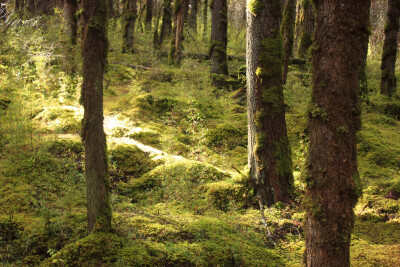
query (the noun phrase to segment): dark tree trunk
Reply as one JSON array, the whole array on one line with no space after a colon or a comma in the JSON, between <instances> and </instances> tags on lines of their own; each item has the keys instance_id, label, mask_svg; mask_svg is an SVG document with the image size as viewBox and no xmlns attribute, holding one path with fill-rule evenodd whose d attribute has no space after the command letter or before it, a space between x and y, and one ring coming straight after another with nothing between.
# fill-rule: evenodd
<instances>
[{"instance_id":1,"label":"dark tree trunk","mask_svg":"<svg viewBox=\"0 0 400 267\"><path fill-rule=\"evenodd\" d=\"M213 83L214 85L219 87L223 85L224 75L228 75L227 45L227 28L228 24L227 9L227 0L212 0L211 11L212 18L211 27L211 31L210 50L209 52L211 61L212 61L211 71Z\"/></svg>"},{"instance_id":2,"label":"dark tree trunk","mask_svg":"<svg viewBox=\"0 0 400 267\"><path fill-rule=\"evenodd\" d=\"M314 6L311 0L303 0L299 12L300 14L298 18L301 19L297 22L299 25L299 31L300 37L299 35L298 54L299 57L305 57L308 55L308 51L312 43L312 38L315 26L315 11Z\"/></svg>"},{"instance_id":3,"label":"dark tree trunk","mask_svg":"<svg viewBox=\"0 0 400 267\"><path fill-rule=\"evenodd\" d=\"M6 2L2 0L0 2L0 19L2 20L6 20L7 16Z\"/></svg>"},{"instance_id":4,"label":"dark tree trunk","mask_svg":"<svg viewBox=\"0 0 400 267\"><path fill-rule=\"evenodd\" d=\"M109 196L109 180L106 153L106 140L103 125L103 77L105 69L108 48L107 31L107 4L106 0L82 0L82 6L84 11L82 15L83 21L82 55L83 57L83 79L81 100L84 107L84 117L82 123L82 139L85 149L85 167L87 199L87 209L88 231L91 232L95 230L106 231L111 231L111 220L112 214Z\"/></svg>"},{"instance_id":5,"label":"dark tree trunk","mask_svg":"<svg viewBox=\"0 0 400 267\"><path fill-rule=\"evenodd\" d=\"M256 196L259 201L261 212L265 205L269 206L278 201L287 202L292 202L292 188L293 180L291 154L286 127L282 77L282 38L279 30L281 19L281 0L262 1L262 4L258 2L253 2L254 5L249 5L247 13L247 75L248 127L248 164Z\"/></svg>"},{"instance_id":6,"label":"dark tree trunk","mask_svg":"<svg viewBox=\"0 0 400 267\"><path fill-rule=\"evenodd\" d=\"M363 52L362 61L359 73L359 78L360 92L359 90L360 96L364 99L368 94L368 80L366 70L368 52L369 40L369 35L367 35L363 41ZM371 8L369 8L368 21L368 28L372 27L371 26L370 19L370 12Z\"/></svg>"},{"instance_id":7,"label":"dark tree trunk","mask_svg":"<svg viewBox=\"0 0 400 267\"><path fill-rule=\"evenodd\" d=\"M190 16L189 25L190 29L194 31L196 34L197 30L197 22L198 4L198 0L190 0L190 7L191 5L190 12Z\"/></svg>"},{"instance_id":8,"label":"dark tree trunk","mask_svg":"<svg viewBox=\"0 0 400 267\"><path fill-rule=\"evenodd\" d=\"M134 51L133 45L134 41L135 22L137 17L137 0L124 0L123 5L124 5L123 20L123 32L122 49L122 53L133 53Z\"/></svg>"},{"instance_id":9,"label":"dark tree trunk","mask_svg":"<svg viewBox=\"0 0 400 267\"><path fill-rule=\"evenodd\" d=\"M294 36L294 29L296 14L296 0L287 0L283 13L283 17L281 27L281 32L283 39L283 55L282 59L283 69L282 78L282 82L285 86L286 83L289 65L289 59L293 52Z\"/></svg>"},{"instance_id":10,"label":"dark tree trunk","mask_svg":"<svg viewBox=\"0 0 400 267\"><path fill-rule=\"evenodd\" d=\"M161 46L165 38L165 36L169 36L171 34L172 28L172 9L171 0L164 0L163 7L163 12L161 28L159 37L158 42L158 47L162 47Z\"/></svg>"},{"instance_id":11,"label":"dark tree trunk","mask_svg":"<svg viewBox=\"0 0 400 267\"><path fill-rule=\"evenodd\" d=\"M146 0L146 10L145 23L146 31L151 31L152 26L153 12L153 0Z\"/></svg>"},{"instance_id":12,"label":"dark tree trunk","mask_svg":"<svg viewBox=\"0 0 400 267\"><path fill-rule=\"evenodd\" d=\"M188 25L189 13L189 1L191 0L186 0L184 3L184 25Z\"/></svg>"},{"instance_id":13,"label":"dark tree trunk","mask_svg":"<svg viewBox=\"0 0 400 267\"><path fill-rule=\"evenodd\" d=\"M114 0L107 0L108 8L108 18L113 18L115 16L114 7Z\"/></svg>"},{"instance_id":14,"label":"dark tree trunk","mask_svg":"<svg viewBox=\"0 0 400 267\"><path fill-rule=\"evenodd\" d=\"M208 14L208 0L203 0L203 37L206 38L207 38L207 30Z\"/></svg>"},{"instance_id":15,"label":"dark tree trunk","mask_svg":"<svg viewBox=\"0 0 400 267\"><path fill-rule=\"evenodd\" d=\"M156 49L158 47L159 43L159 23L161 15L162 9L162 7L161 7L159 8L158 8L156 20L155 25L154 32L153 45Z\"/></svg>"},{"instance_id":16,"label":"dark tree trunk","mask_svg":"<svg viewBox=\"0 0 400 267\"><path fill-rule=\"evenodd\" d=\"M357 166L357 157L356 134L360 127L360 112L358 103L359 91L358 77L363 55L363 44L368 35L368 19L370 0L339 1L335 0L315 0L317 13L314 43L315 48L312 52L312 82L313 86L311 107L309 111L309 145L307 161L304 178L307 183L307 188L304 203L306 210L306 253L305 258L306 266L318 266L343 267L350 266L349 247L354 221L354 214L353 209L360 194L360 184Z\"/></svg>"},{"instance_id":17,"label":"dark tree trunk","mask_svg":"<svg viewBox=\"0 0 400 267\"><path fill-rule=\"evenodd\" d=\"M65 31L70 40L70 44L75 45L77 44L77 18L76 13L78 9L78 5L76 0L63 0L63 14L65 26Z\"/></svg>"},{"instance_id":18,"label":"dark tree trunk","mask_svg":"<svg viewBox=\"0 0 400 267\"><path fill-rule=\"evenodd\" d=\"M397 90L396 86L395 67L397 52L398 35L399 27L400 5L400 0L389 0L388 3L387 21L385 29L385 37L382 56L381 69L381 79L380 90L381 94L389 96L395 95Z\"/></svg>"},{"instance_id":19,"label":"dark tree trunk","mask_svg":"<svg viewBox=\"0 0 400 267\"><path fill-rule=\"evenodd\" d=\"M35 0L26 0L25 7L26 7L26 11L30 14L35 14L36 12L36 5Z\"/></svg>"},{"instance_id":20,"label":"dark tree trunk","mask_svg":"<svg viewBox=\"0 0 400 267\"><path fill-rule=\"evenodd\" d=\"M184 16L185 8L187 0L175 0L174 5L173 13L174 19L174 24L172 32L172 38L171 47L169 53L169 64L171 64L179 66L181 62L182 58L183 48L183 36L184 20Z\"/></svg>"}]
</instances>

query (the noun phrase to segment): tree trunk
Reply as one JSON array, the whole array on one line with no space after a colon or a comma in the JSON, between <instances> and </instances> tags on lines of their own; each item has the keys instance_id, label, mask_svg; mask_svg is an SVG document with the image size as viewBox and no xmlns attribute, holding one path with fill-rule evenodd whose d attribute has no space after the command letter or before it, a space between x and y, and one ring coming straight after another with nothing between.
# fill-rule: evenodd
<instances>
[{"instance_id":1,"label":"tree trunk","mask_svg":"<svg viewBox=\"0 0 400 267\"><path fill-rule=\"evenodd\" d=\"M157 48L159 44L159 23L162 11L162 7L159 8L155 10L157 10L157 15L155 24L154 33L153 44L154 48Z\"/></svg>"},{"instance_id":2,"label":"tree trunk","mask_svg":"<svg viewBox=\"0 0 400 267\"><path fill-rule=\"evenodd\" d=\"M78 5L76 0L63 0L63 14L65 26L65 31L70 40L70 44L75 45L77 44L77 20L76 13L78 9Z\"/></svg>"},{"instance_id":3,"label":"tree trunk","mask_svg":"<svg viewBox=\"0 0 400 267\"><path fill-rule=\"evenodd\" d=\"M211 31L210 50L209 52L212 63L211 70L213 85L220 87L223 86L223 81L225 80L223 76L228 74L227 45L227 28L228 24L227 9L227 0L212 0L211 11L212 18L211 27Z\"/></svg>"},{"instance_id":4,"label":"tree trunk","mask_svg":"<svg viewBox=\"0 0 400 267\"><path fill-rule=\"evenodd\" d=\"M361 192L357 163L356 133L360 127L360 111L358 103L359 88L358 77L363 55L363 42L368 36L368 19L370 0L339 1L335 0L318 0L316 4L317 17L314 44L316 48L312 52L312 101L308 121L310 135L307 162L304 178L307 183L307 188L304 203L306 210L306 253L305 258L306 266L318 266L343 267L350 266L349 251L350 240L354 222L354 214L353 209Z\"/></svg>"},{"instance_id":5,"label":"tree trunk","mask_svg":"<svg viewBox=\"0 0 400 267\"><path fill-rule=\"evenodd\" d=\"M183 34L184 20L184 16L185 8L187 0L175 0L173 13L174 17L174 24L172 34L172 38L171 47L169 53L169 64L171 64L179 66L181 62L182 58L183 48Z\"/></svg>"},{"instance_id":6,"label":"tree trunk","mask_svg":"<svg viewBox=\"0 0 400 267\"><path fill-rule=\"evenodd\" d=\"M82 0L82 6L84 11L82 15L83 21L82 55L83 59L83 79L81 100L84 107L84 117L82 123L82 140L84 144L85 152L85 165L87 200L87 209L88 231L91 232L95 230L106 231L111 231L111 222L112 212L109 197L110 193L108 172L106 154L106 141L103 126L103 77L105 69L108 46L107 33L107 5L106 0Z\"/></svg>"},{"instance_id":7,"label":"tree trunk","mask_svg":"<svg viewBox=\"0 0 400 267\"><path fill-rule=\"evenodd\" d=\"M151 31L152 26L153 12L153 0L146 0L146 8L145 25L146 31Z\"/></svg>"},{"instance_id":8,"label":"tree trunk","mask_svg":"<svg viewBox=\"0 0 400 267\"><path fill-rule=\"evenodd\" d=\"M292 196L292 186L293 182L291 152L287 135L282 80L282 39L279 29L281 18L281 0L262 1L248 0L247 23L247 72L248 130L248 163L255 193L259 201L261 212L265 205L269 206L278 201L291 202Z\"/></svg>"},{"instance_id":9,"label":"tree trunk","mask_svg":"<svg viewBox=\"0 0 400 267\"><path fill-rule=\"evenodd\" d=\"M162 47L161 46L165 38L165 36L169 36L171 34L172 28L172 9L171 0L164 0L163 6L163 10L162 23L159 37L158 42L158 47Z\"/></svg>"},{"instance_id":10,"label":"tree trunk","mask_svg":"<svg viewBox=\"0 0 400 267\"><path fill-rule=\"evenodd\" d=\"M190 16L189 25L190 29L197 33L197 22L198 4L198 0L190 0L190 7L191 5L190 12Z\"/></svg>"},{"instance_id":11,"label":"tree trunk","mask_svg":"<svg viewBox=\"0 0 400 267\"><path fill-rule=\"evenodd\" d=\"M122 53L133 53L134 51L133 47L134 39L135 23L137 16L137 1L135 0L124 0L123 5L124 5L123 20L123 32L122 49Z\"/></svg>"},{"instance_id":12,"label":"tree trunk","mask_svg":"<svg viewBox=\"0 0 400 267\"><path fill-rule=\"evenodd\" d=\"M400 5L400 0L389 0L388 3L387 21L385 29L385 37L382 56L381 69L381 79L380 90L381 94L389 96L395 95L397 90L396 86L395 67L397 52L398 35L399 27Z\"/></svg>"},{"instance_id":13,"label":"tree trunk","mask_svg":"<svg viewBox=\"0 0 400 267\"><path fill-rule=\"evenodd\" d=\"M114 7L114 0L107 0L108 8L108 18L113 18L115 16Z\"/></svg>"},{"instance_id":14,"label":"tree trunk","mask_svg":"<svg viewBox=\"0 0 400 267\"><path fill-rule=\"evenodd\" d=\"M203 0L203 38L206 39L207 37L207 30L208 14L208 0Z\"/></svg>"},{"instance_id":15,"label":"tree trunk","mask_svg":"<svg viewBox=\"0 0 400 267\"><path fill-rule=\"evenodd\" d=\"M294 29L296 14L296 0L287 0L285 5L281 27L281 32L283 39L283 55L282 59L283 69L282 78L282 82L285 86L286 83L289 65L289 59L293 52L294 36Z\"/></svg>"},{"instance_id":16,"label":"tree trunk","mask_svg":"<svg viewBox=\"0 0 400 267\"><path fill-rule=\"evenodd\" d=\"M2 0L0 2L0 19L2 20L6 20L7 16L6 2Z\"/></svg>"},{"instance_id":17,"label":"tree trunk","mask_svg":"<svg viewBox=\"0 0 400 267\"><path fill-rule=\"evenodd\" d=\"M363 52L362 61L359 73L359 78L358 76L360 88L360 95L363 99L367 96L369 92L368 87L368 80L366 70L368 51L369 43L369 39L370 33L367 37L366 35L363 41ZM371 26L370 17L370 13L371 7L369 8L368 21L368 27L370 30Z\"/></svg>"},{"instance_id":18,"label":"tree trunk","mask_svg":"<svg viewBox=\"0 0 400 267\"><path fill-rule=\"evenodd\" d=\"M308 55L308 51L312 43L312 38L315 26L315 12L314 5L311 0L303 0L299 12L300 12L298 24L299 24L299 32L300 34L298 48L298 56L303 58Z\"/></svg>"}]
</instances>

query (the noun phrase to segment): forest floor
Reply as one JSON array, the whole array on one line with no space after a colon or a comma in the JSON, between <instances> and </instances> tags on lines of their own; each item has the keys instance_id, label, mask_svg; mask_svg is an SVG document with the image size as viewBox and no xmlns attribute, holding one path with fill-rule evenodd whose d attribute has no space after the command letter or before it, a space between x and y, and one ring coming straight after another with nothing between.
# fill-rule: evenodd
<instances>
[{"instance_id":1,"label":"forest floor","mask_svg":"<svg viewBox=\"0 0 400 267\"><path fill-rule=\"evenodd\" d=\"M240 89L216 89L210 85L209 62L186 58L180 68L168 66L166 58L146 57L139 52L132 56L122 55L115 51L110 53L108 70L105 79L105 129L107 136L113 212L113 233L97 233L87 236L83 150L79 135L83 111L78 101L80 77L69 79L57 66L57 57L49 58L37 47L38 52L26 55L22 60L16 50L0 57L0 226L0 263L5 266L99 266L243 266L301 266L304 249L303 211L300 205L305 186L301 177L308 142L306 126L311 87L309 66L291 66L285 96L289 137L292 149L297 203L289 206L279 203L267 210L268 227L263 224L253 198L246 169L247 157L247 119L245 101ZM363 194L355 208L355 228L352 236L351 251L352 266L400 266L400 100L385 98L377 94L379 79L379 62L370 57L367 69L371 93L363 99L362 128L358 135L359 168ZM244 62L230 62L231 73L235 73ZM145 65L146 69L132 67L132 62ZM39 47L46 50L42 42Z\"/></svg>"}]
</instances>

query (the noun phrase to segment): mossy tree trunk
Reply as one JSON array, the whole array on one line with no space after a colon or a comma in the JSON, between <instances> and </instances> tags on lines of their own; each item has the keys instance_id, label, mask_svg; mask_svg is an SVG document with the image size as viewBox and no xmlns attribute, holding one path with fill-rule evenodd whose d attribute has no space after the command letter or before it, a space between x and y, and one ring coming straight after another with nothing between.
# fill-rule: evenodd
<instances>
[{"instance_id":1,"label":"mossy tree trunk","mask_svg":"<svg viewBox=\"0 0 400 267\"><path fill-rule=\"evenodd\" d=\"M146 0L146 8L145 23L145 27L146 31L151 31L152 26L153 12L153 0Z\"/></svg>"},{"instance_id":2,"label":"mossy tree trunk","mask_svg":"<svg viewBox=\"0 0 400 267\"><path fill-rule=\"evenodd\" d=\"M211 32L210 49L209 53L212 63L211 68L211 72L213 85L220 87L223 86L224 76L229 74L228 73L227 44L228 40L227 35L228 19L227 4L227 0L213 0L210 5L211 11Z\"/></svg>"},{"instance_id":3,"label":"mossy tree trunk","mask_svg":"<svg viewBox=\"0 0 400 267\"><path fill-rule=\"evenodd\" d=\"M281 14L281 0L266 1L262 0L247 0L247 23L247 90L248 112L248 163L256 196L259 201L261 212L265 205L269 206L278 201L287 202L292 202L292 192L293 180L291 154L286 127L282 78L282 37L280 33Z\"/></svg>"},{"instance_id":4,"label":"mossy tree trunk","mask_svg":"<svg viewBox=\"0 0 400 267\"><path fill-rule=\"evenodd\" d=\"M284 9L283 13L283 17L281 27L281 32L283 39L283 53L282 62L283 66L282 81L283 84L286 84L287 77L289 66L289 59L293 52L294 38L294 30L296 15L296 0L287 0Z\"/></svg>"},{"instance_id":5,"label":"mossy tree trunk","mask_svg":"<svg viewBox=\"0 0 400 267\"><path fill-rule=\"evenodd\" d=\"M134 51L133 45L134 43L134 39L135 23L137 16L137 0L124 0L123 3L124 7L123 18L123 29L122 52L125 53L133 53Z\"/></svg>"},{"instance_id":6,"label":"mossy tree trunk","mask_svg":"<svg viewBox=\"0 0 400 267\"><path fill-rule=\"evenodd\" d=\"M163 5L163 11L161 27L159 36L158 41L158 47L162 47L161 46L165 38L165 36L169 36L171 34L172 28L172 9L171 0L164 0Z\"/></svg>"},{"instance_id":7,"label":"mossy tree trunk","mask_svg":"<svg viewBox=\"0 0 400 267\"><path fill-rule=\"evenodd\" d=\"M385 29L385 37L382 56L381 69L381 76L380 93L384 95L391 96L395 94L397 90L396 86L395 67L396 59L397 55L398 35L399 28L400 6L400 0L389 0L388 2L387 21Z\"/></svg>"},{"instance_id":8,"label":"mossy tree trunk","mask_svg":"<svg viewBox=\"0 0 400 267\"><path fill-rule=\"evenodd\" d=\"M189 25L190 29L197 33L197 22L198 4L198 0L190 0L190 16Z\"/></svg>"},{"instance_id":9,"label":"mossy tree trunk","mask_svg":"<svg viewBox=\"0 0 400 267\"><path fill-rule=\"evenodd\" d=\"M88 231L91 232L96 230L105 231L111 231L111 220L112 214L109 196L110 196L109 179L106 154L106 140L103 125L103 77L106 65L106 60L108 47L107 32L107 4L106 0L82 0L82 7L84 11L82 15L83 23L82 51L83 63L83 77L81 101L84 107L84 117L82 123L82 140L84 144L85 152L85 167L87 199L87 209Z\"/></svg>"},{"instance_id":10,"label":"mossy tree trunk","mask_svg":"<svg viewBox=\"0 0 400 267\"><path fill-rule=\"evenodd\" d=\"M203 38L206 39L207 37L207 32L208 16L208 9L209 5L208 4L208 0L203 0Z\"/></svg>"},{"instance_id":11,"label":"mossy tree trunk","mask_svg":"<svg viewBox=\"0 0 400 267\"><path fill-rule=\"evenodd\" d=\"M301 0L301 3L299 11L298 21L297 21L299 29L298 47L297 52L298 52L298 56L304 58L309 54L308 51L312 43L312 37L314 32L315 26L315 10L314 5L311 0Z\"/></svg>"},{"instance_id":12,"label":"mossy tree trunk","mask_svg":"<svg viewBox=\"0 0 400 267\"><path fill-rule=\"evenodd\" d=\"M315 0L317 14L314 44L316 48L312 52L312 101L308 121L310 135L307 162L304 176L307 186L304 202L306 210L306 253L305 258L306 266L318 266L343 267L350 266L349 251L350 240L354 222L354 214L353 210L360 193L360 184L357 166L357 157L356 134L360 127L359 91L358 76L363 59L363 42L368 36L368 19L370 0L339 1L335 0Z\"/></svg>"},{"instance_id":13,"label":"mossy tree trunk","mask_svg":"<svg viewBox=\"0 0 400 267\"><path fill-rule=\"evenodd\" d=\"M172 32L172 38L171 45L169 53L169 64L179 66L181 62L182 58L183 50L183 36L184 20L184 16L185 8L187 0L175 0L174 3L173 12L174 24Z\"/></svg>"}]
</instances>

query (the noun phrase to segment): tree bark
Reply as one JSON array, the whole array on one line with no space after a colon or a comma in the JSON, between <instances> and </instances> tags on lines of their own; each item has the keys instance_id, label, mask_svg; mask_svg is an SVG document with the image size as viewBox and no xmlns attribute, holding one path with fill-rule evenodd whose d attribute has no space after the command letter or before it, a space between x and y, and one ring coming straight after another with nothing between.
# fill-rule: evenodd
<instances>
[{"instance_id":1,"label":"tree bark","mask_svg":"<svg viewBox=\"0 0 400 267\"><path fill-rule=\"evenodd\" d=\"M360 88L360 95L363 99L367 96L369 92L368 85L368 80L366 70L368 52L369 42L369 37L371 33L371 31L367 37L366 35L363 41L363 52L362 61L359 73L359 78L358 76ZM369 9L368 20L368 26L369 30L371 28L371 24L370 17L371 5Z\"/></svg>"},{"instance_id":2,"label":"tree bark","mask_svg":"<svg viewBox=\"0 0 400 267\"><path fill-rule=\"evenodd\" d=\"M382 56L381 69L381 76L380 93L384 95L391 96L395 94L397 90L396 86L395 67L396 60L397 54L398 34L399 28L400 6L400 0L389 0L388 3L387 21L385 29L385 37Z\"/></svg>"},{"instance_id":3,"label":"tree bark","mask_svg":"<svg viewBox=\"0 0 400 267\"><path fill-rule=\"evenodd\" d=\"M197 33L197 22L198 4L198 0L190 0L190 7L191 5L190 12L190 16L189 25L190 29Z\"/></svg>"},{"instance_id":4,"label":"tree bark","mask_svg":"<svg viewBox=\"0 0 400 267\"><path fill-rule=\"evenodd\" d=\"M103 125L103 77L105 69L108 46L107 33L107 5L106 0L82 0L82 7L84 11L82 15L83 23L82 53L83 61L83 79L81 100L84 107L84 117L82 123L82 140L84 144L85 152L85 167L87 199L87 210L88 232L96 231L111 231L111 222L112 212L109 197L110 193L108 172L106 154L106 140Z\"/></svg>"},{"instance_id":5,"label":"tree bark","mask_svg":"<svg viewBox=\"0 0 400 267\"><path fill-rule=\"evenodd\" d=\"M135 22L137 17L137 1L135 0L124 0L123 3L124 7L123 18L123 32L122 53L133 53L134 51L133 47L134 41Z\"/></svg>"},{"instance_id":6,"label":"tree bark","mask_svg":"<svg viewBox=\"0 0 400 267\"><path fill-rule=\"evenodd\" d=\"M312 43L312 37L314 32L315 24L315 12L314 5L311 0L303 0L300 6L299 15L299 21L297 22L299 25L299 32L300 36L299 37L298 52L298 56L304 58L309 54L308 51Z\"/></svg>"},{"instance_id":7,"label":"tree bark","mask_svg":"<svg viewBox=\"0 0 400 267\"><path fill-rule=\"evenodd\" d=\"M108 18L113 18L115 16L114 7L114 0L107 0L108 8Z\"/></svg>"},{"instance_id":8,"label":"tree bark","mask_svg":"<svg viewBox=\"0 0 400 267\"><path fill-rule=\"evenodd\" d=\"M76 0L63 0L63 14L65 26L65 31L70 40L70 44L75 45L77 44L77 20L76 13L78 9L78 5Z\"/></svg>"},{"instance_id":9,"label":"tree bark","mask_svg":"<svg viewBox=\"0 0 400 267\"><path fill-rule=\"evenodd\" d=\"M259 201L261 212L265 205L269 206L278 201L291 202L293 180L291 154L286 127L282 78L282 38L279 30L281 19L281 0L261 1L248 0L247 21L247 92L248 114L248 163L255 193Z\"/></svg>"},{"instance_id":10,"label":"tree bark","mask_svg":"<svg viewBox=\"0 0 400 267\"><path fill-rule=\"evenodd\" d=\"M171 64L179 66L181 62L182 58L183 48L183 36L184 18L185 8L187 0L175 0L173 13L174 19L174 24L172 34L172 38L171 47L169 53L169 64Z\"/></svg>"},{"instance_id":11,"label":"tree bark","mask_svg":"<svg viewBox=\"0 0 400 267\"><path fill-rule=\"evenodd\" d=\"M283 69L282 78L282 82L285 86L289 67L290 58L293 52L294 36L294 28L296 16L296 0L287 0L283 13L283 17L281 27L281 32L283 39L283 55L282 59Z\"/></svg>"},{"instance_id":12,"label":"tree bark","mask_svg":"<svg viewBox=\"0 0 400 267\"><path fill-rule=\"evenodd\" d=\"M207 32L208 16L208 0L203 0L203 38L206 39L207 37Z\"/></svg>"},{"instance_id":13,"label":"tree bark","mask_svg":"<svg viewBox=\"0 0 400 267\"><path fill-rule=\"evenodd\" d=\"M152 26L153 12L153 0L146 0L146 10L145 23L146 31L151 31Z\"/></svg>"},{"instance_id":14,"label":"tree bark","mask_svg":"<svg viewBox=\"0 0 400 267\"><path fill-rule=\"evenodd\" d=\"M360 111L358 103L359 88L358 77L363 55L363 42L368 36L368 19L370 0L339 1L335 0L315 0L317 14L314 44L315 48L312 52L312 102L308 113L309 137L310 142L304 176L307 186L304 202L306 210L306 253L305 258L306 266L318 266L343 267L350 266L349 251L350 240L354 222L354 214L353 209L361 192L357 163L356 133L360 127Z\"/></svg>"},{"instance_id":15,"label":"tree bark","mask_svg":"<svg viewBox=\"0 0 400 267\"><path fill-rule=\"evenodd\" d=\"M172 9L171 0L164 0L163 5L163 12L161 28L159 37L158 42L158 47L162 47L161 46L165 38L165 36L169 36L171 34L172 30Z\"/></svg>"},{"instance_id":16,"label":"tree bark","mask_svg":"<svg viewBox=\"0 0 400 267\"><path fill-rule=\"evenodd\" d=\"M211 4L211 12L212 18L211 27L210 54L210 58L212 62L211 70L213 85L220 87L223 85L224 75L228 75L227 44L228 41L227 34L228 19L227 14L227 0L213 0Z\"/></svg>"}]
</instances>

